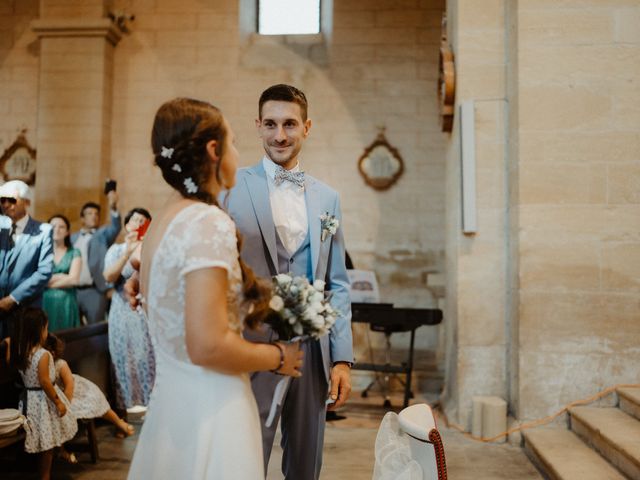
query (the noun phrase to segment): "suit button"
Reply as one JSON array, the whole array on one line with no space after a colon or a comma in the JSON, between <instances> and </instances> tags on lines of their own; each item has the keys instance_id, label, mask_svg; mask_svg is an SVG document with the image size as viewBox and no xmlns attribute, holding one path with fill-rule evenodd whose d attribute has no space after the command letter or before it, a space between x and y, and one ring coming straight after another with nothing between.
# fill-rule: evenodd
<instances>
[{"instance_id":1,"label":"suit button","mask_svg":"<svg viewBox=\"0 0 640 480\"><path fill-rule=\"evenodd\" d=\"M294 259L292 257L289 261L291 264L294 263Z\"/></svg>"}]
</instances>

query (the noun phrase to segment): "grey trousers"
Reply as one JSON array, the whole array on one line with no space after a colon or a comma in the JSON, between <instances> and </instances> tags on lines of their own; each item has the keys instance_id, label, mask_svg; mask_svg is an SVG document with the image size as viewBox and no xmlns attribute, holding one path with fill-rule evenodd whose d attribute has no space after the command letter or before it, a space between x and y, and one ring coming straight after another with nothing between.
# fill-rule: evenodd
<instances>
[{"instance_id":1,"label":"grey trousers","mask_svg":"<svg viewBox=\"0 0 640 480\"><path fill-rule=\"evenodd\" d=\"M282 471L286 480L311 480L319 478L321 468L326 416L326 403L328 386L323 367L319 341L310 340L304 342L301 347L304 352L304 363L301 377L292 379L289 389L272 425L268 428L264 426L268 415L275 388L282 376L267 372L259 372L252 374L251 383L258 405L261 420L265 471L266 474L279 418L281 422L282 439L281 444L283 450Z\"/></svg>"},{"instance_id":2,"label":"grey trousers","mask_svg":"<svg viewBox=\"0 0 640 480\"><path fill-rule=\"evenodd\" d=\"M106 295L93 287L87 288L77 288L77 298L81 317L84 316L89 324L100 322L105 320L105 316L107 303Z\"/></svg>"}]
</instances>

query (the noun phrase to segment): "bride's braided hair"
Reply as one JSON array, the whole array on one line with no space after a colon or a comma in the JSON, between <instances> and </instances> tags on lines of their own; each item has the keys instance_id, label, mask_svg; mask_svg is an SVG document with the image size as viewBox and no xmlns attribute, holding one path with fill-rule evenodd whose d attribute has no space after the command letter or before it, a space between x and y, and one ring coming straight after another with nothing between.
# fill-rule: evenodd
<instances>
[{"instance_id":1,"label":"bride's braided hair","mask_svg":"<svg viewBox=\"0 0 640 480\"><path fill-rule=\"evenodd\" d=\"M185 198L190 198L212 205L218 206L217 200L207 187L213 174L221 186L220 170L220 162L216 162L215 173L206 148L207 143L213 140L217 140L216 153L222 159L227 132L224 125L224 118L220 110L209 103L188 98L177 98L163 104L156 114L152 132L151 144L155 158L155 164L159 167L166 182ZM266 316L269 311L268 305L271 294L270 282L257 278L249 266L245 264L239 256L238 258L242 272L244 299L253 306L245 318L245 324L250 328L257 326ZM241 247L240 232L236 232L239 252Z\"/></svg>"}]
</instances>

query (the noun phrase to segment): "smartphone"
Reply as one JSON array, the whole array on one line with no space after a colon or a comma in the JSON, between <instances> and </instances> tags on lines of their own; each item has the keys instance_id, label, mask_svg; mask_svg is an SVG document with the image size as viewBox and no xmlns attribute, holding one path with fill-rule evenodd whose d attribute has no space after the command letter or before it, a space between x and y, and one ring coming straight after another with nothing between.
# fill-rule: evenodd
<instances>
[{"instance_id":1,"label":"smartphone","mask_svg":"<svg viewBox=\"0 0 640 480\"><path fill-rule=\"evenodd\" d=\"M109 193L111 191L115 191L117 186L117 182L116 181L111 179L107 179L105 182L104 187L104 193L105 195Z\"/></svg>"},{"instance_id":2,"label":"smartphone","mask_svg":"<svg viewBox=\"0 0 640 480\"><path fill-rule=\"evenodd\" d=\"M145 234L150 224L150 220L146 220L137 230L137 240L139 241L143 240Z\"/></svg>"}]
</instances>

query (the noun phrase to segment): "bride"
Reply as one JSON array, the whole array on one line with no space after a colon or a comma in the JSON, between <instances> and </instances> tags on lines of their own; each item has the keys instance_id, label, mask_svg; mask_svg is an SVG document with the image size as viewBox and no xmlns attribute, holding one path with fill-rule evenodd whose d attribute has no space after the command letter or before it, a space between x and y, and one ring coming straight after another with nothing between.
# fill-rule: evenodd
<instances>
[{"instance_id":1,"label":"bride","mask_svg":"<svg viewBox=\"0 0 640 480\"><path fill-rule=\"evenodd\" d=\"M243 323L248 327L257 325L268 309L269 291L258 283L251 270L240 262L235 224L215 202L220 189L233 187L238 158L233 131L219 110L208 103L180 97L162 105L156 114L151 141L155 159L164 179L174 190L145 236L140 273L140 289L147 314L157 362L155 386L129 473L129 479L167 478L204 479L264 479L261 431L258 412L247 372L270 370L286 375L299 376L303 355L295 345L281 343L257 344L244 340L241 335Z\"/></svg>"}]
</instances>

